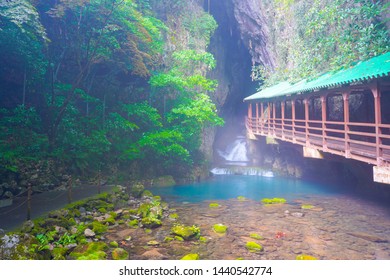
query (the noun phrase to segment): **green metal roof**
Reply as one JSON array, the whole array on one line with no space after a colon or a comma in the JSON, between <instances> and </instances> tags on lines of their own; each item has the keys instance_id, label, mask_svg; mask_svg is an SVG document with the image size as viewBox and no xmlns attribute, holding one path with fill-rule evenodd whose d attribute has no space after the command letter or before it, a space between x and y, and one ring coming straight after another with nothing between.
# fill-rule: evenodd
<instances>
[{"instance_id":1,"label":"green metal roof","mask_svg":"<svg viewBox=\"0 0 390 280\"><path fill-rule=\"evenodd\" d=\"M390 76L390 52L384 54L359 63L352 67L335 72L334 73L328 72L317 78L312 80L311 79L303 80L295 84L291 84L287 82L283 82L273 86L264 89L244 99L244 101L248 101L262 99L269 99L283 96L287 96L300 93L306 93L322 89L330 88L358 82L363 82L375 78Z\"/></svg>"}]
</instances>

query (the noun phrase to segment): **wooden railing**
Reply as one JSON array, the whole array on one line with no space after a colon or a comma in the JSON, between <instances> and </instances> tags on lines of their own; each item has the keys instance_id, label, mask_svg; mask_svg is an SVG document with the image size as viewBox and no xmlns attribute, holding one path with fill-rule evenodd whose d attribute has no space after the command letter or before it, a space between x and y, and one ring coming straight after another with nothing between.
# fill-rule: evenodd
<instances>
[{"instance_id":1,"label":"wooden railing","mask_svg":"<svg viewBox=\"0 0 390 280\"><path fill-rule=\"evenodd\" d=\"M390 124L384 124L377 125L372 123L343 122L331 121L293 119L271 118L247 118L246 123L248 131L254 135L269 136L278 139L317 149L349 158L380 166L387 165L390 163Z\"/></svg>"}]
</instances>

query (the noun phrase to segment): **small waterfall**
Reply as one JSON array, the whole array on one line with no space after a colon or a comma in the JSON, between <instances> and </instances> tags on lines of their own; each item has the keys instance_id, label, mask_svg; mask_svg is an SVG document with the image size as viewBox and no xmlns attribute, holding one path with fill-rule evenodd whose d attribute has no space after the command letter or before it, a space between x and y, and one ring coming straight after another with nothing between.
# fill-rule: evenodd
<instances>
[{"instance_id":1,"label":"small waterfall","mask_svg":"<svg viewBox=\"0 0 390 280\"><path fill-rule=\"evenodd\" d=\"M232 144L228 145L228 146L225 151L222 151L218 150L218 154L227 161L230 162L248 162L249 160L247 154L247 147L246 139L243 137L239 137L239 138L235 140Z\"/></svg>"},{"instance_id":2,"label":"small waterfall","mask_svg":"<svg viewBox=\"0 0 390 280\"><path fill-rule=\"evenodd\" d=\"M216 167L209 171L214 175L237 175L254 176L271 177L275 177L272 171L265 170L259 167L253 166L248 166L250 160L249 160L247 152L247 145L246 138L242 136L238 136L232 143L228 145L224 151L220 150L217 150L218 153L224 161L222 166Z\"/></svg>"},{"instance_id":3,"label":"small waterfall","mask_svg":"<svg viewBox=\"0 0 390 280\"><path fill-rule=\"evenodd\" d=\"M217 167L213 168L210 172L215 175L236 175L255 176L270 177L274 177L274 175L272 171L264 170L259 167L255 167L237 166L231 166L229 167Z\"/></svg>"}]
</instances>

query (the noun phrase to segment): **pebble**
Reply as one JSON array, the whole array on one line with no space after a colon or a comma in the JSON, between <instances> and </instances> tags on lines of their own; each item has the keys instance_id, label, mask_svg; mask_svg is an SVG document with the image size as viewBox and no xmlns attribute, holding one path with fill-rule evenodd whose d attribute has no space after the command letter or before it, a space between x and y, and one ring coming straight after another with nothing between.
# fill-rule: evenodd
<instances>
[{"instance_id":1,"label":"pebble","mask_svg":"<svg viewBox=\"0 0 390 280\"><path fill-rule=\"evenodd\" d=\"M96 235L95 232L88 228L86 230L85 228L84 235L87 237L94 237Z\"/></svg>"}]
</instances>

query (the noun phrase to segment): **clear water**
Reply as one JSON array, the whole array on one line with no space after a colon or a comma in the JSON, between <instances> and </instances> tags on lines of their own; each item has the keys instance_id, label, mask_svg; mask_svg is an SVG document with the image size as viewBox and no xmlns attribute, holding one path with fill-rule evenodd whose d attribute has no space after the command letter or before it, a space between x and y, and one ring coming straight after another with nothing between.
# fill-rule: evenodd
<instances>
[{"instance_id":1,"label":"clear water","mask_svg":"<svg viewBox=\"0 0 390 280\"><path fill-rule=\"evenodd\" d=\"M314 195L319 196L334 196L347 193L341 186L333 185L328 185L300 180L274 177L249 176L231 175L219 175L213 177L208 180L203 182L184 185L180 185L171 187L154 187L150 188L153 194L162 196L163 200L170 201L195 203L210 200L226 200L243 196L249 199L258 200L267 197L282 197L289 200L300 199Z\"/></svg>"}]
</instances>

